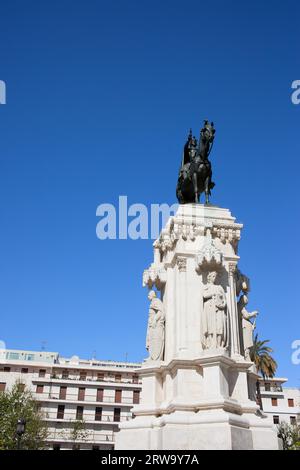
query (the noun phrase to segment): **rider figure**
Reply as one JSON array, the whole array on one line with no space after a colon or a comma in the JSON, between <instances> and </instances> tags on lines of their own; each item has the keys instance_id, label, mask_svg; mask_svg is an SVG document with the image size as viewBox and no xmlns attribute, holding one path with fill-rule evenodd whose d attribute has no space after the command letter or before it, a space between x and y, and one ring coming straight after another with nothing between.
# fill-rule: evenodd
<instances>
[{"instance_id":1,"label":"rider figure","mask_svg":"<svg viewBox=\"0 0 300 470\"><path fill-rule=\"evenodd\" d=\"M210 191L214 185L211 180L212 173L211 168L211 164L208 158L212 147L215 131L213 123L209 123L206 119L200 133L199 146L196 138L193 135L191 129L184 148L182 161L177 184L176 192L179 203L198 202L201 192L205 192L207 204L209 200Z\"/></svg>"}]
</instances>

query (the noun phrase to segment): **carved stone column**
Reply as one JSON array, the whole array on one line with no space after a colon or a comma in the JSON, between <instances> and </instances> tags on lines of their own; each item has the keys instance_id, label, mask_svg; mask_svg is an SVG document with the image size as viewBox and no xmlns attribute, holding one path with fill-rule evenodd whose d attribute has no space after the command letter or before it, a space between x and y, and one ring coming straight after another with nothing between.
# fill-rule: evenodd
<instances>
[{"instance_id":1,"label":"carved stone column","mask_svg":"<svg viewBox=\"0 0 300 470\"><path fill-rule=\"evenodd\" d=\"M187 257L178 256L176 260L177 265L178 269L178 279L177 292L178 304L179 308L177 312L177 318L179 327L177 331L178 337L178 347L180 352L186 351L187 347L187 341L186 306L187 299L186 286Z\"/></svg>"},{"instance_id":2,"label":"carved stone column","mask_svg":"<svg viewBox=\"0 0 300 470\"><path fill-rule=\"evenodd\" d=\"M235 273L237 265L237 262L229 262L228 265L229 281L230 313L230 318L231 340L231 356L241 356L240 335L239 326L240 322L239 322L237 305L236 296Z\"/></svg>"}]
</instances>

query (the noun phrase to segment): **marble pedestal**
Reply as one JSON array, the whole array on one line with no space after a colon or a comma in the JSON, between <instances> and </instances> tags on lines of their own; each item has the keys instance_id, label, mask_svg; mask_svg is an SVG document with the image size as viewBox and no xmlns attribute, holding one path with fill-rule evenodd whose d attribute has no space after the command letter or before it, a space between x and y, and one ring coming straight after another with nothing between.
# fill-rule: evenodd
<instances>
[{"instance_id":1,"label":"marble pedestal","mask_svg":"<svg viewBox=\"0 0 300 470\"><path fill-rule=\"evenodd\" d=\"M252 363L245 359L243 348L241 326L237 305L237 295L239 290L238 247L242 225L235 222L229 210L213 206L189 204L180 206L175 216L171 218L154 244L154 261L144 273L143 282L152 290L155 286L161 293L165 316L164 354L161 361L146 360L138 372L142 380L141 402L132 409L135 417L132 421L120 423L120 430L116 435L116 449L177 450L216 449L278 449L278 441L270 419L262 414L255 400L255 385L257 376ZM213 271L218 273L218 281L226 297L226 341L223 347L207 346L203 324L204 306L204 289L207 284L208 274Z\"/></svg>"}]
</instances>

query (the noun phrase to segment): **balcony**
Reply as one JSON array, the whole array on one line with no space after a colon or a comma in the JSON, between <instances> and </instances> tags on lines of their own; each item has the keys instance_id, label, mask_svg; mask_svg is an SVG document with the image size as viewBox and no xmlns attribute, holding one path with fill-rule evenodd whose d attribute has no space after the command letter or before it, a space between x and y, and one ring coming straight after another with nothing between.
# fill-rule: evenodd
<instances>
[{"instance_id":1,"label":"balcony","mask_svg":"<svg viewBox=\"0 0 300 470\"><path fill-rule=\"evenodd\" d=\"M119 423L129 421L133 418L129 416L121 416L119 421L114 421L114 416L112 415L107 415L103 414L101 420L90 419L86 418L83 414L83 420L86 425L98 425L109 424L114 426L118 426ZM78 421L75 417L74 415L74 418L67 417L63 418L58 418L56 417L56 413L51 413L47 412L44 421L51 423L60 423L73 425L71 424L74 423Z\"/></svg>"},{"instance_id":2,"label":"balcony","mask_svg":"<svg viewBox=\"0 0 300 470\"><path fill-rule=\"evenodd\" d=\"M114 386L123 388L140 388L143 382L139 381L127 380L118 381L113 379L108 378L103 380L97 380L97 378L87 378L83 380L78 377L72 377L64 378L53 375L47 378L45 377L34 377L32 380L33 383L50 384L61 384L68 385L68 384L72 385L76 384L90 386L98 386L96 387L102 386L106 387L109 386L114 387Z\"/></svg>"},{"instance_id":3,"label":"balcony","mask_svg":"<svg viewBox=\"0 0 300 470\"><path fill-rule=\"evenodd\" d=\"M76 444L107 444L107 443L114 444L114 434L109 434L101 433L103 434L98 434L91 432L89 432L86 437L82 438L76 438ZM71 443L75 442L73 437L63 430L56 430L47 437L47 442L52 442Z\"/></svg>"},{"instance_id":4,"label":"balcony","mask_svg":"<svg viewBox=\"0 0 300 470\"><path fill-rule=\"evenodd\" d=\"M66 398L60 398L59 393L55 394L56 393L48 393L44 392L42 393L38 393L34 392L33 394L35 399L40 402L48 402L60 404L70 403L74 403L77 405L96 405L94 406L103 405L111 405L116 407L120 407L125 406L125 407L132 406L139 403L134 402L133 398L122 397L122 401L115 401L115 397L106 397L104 396L102 401L98 401L96 396L92 397L86 396L85 400L78 400L78 394L73 394L67 393Z\"/></svg>"},{"instance_id":5,"label":"balcony","mask_svg":"<svg viewBox=\"0 0 300 470\"><path fill-rule=\"evenodd\" d=\"M276 396L281 395L283 396L283 390L281 386L277 386L273 385L271 386L267 386L261 385L260 387L260 391L261 395L272 395Z\"/></svg>"}]
</instances>

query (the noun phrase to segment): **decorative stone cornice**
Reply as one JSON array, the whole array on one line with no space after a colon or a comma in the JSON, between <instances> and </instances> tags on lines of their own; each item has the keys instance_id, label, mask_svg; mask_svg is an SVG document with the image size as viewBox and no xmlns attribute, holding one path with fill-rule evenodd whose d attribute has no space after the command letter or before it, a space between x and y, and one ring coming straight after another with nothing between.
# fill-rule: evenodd
<instances>
[{"instance_id":1,"label":"decorative stone cornice","mask_svg":"<svg viewBox=\"0 0 300 470\"><path fill-rule=\"evenodd\" d=\"M221 266L223 263L223 255L221 251L215 245L210 235L208 235L204 243L202 248L196 256L195 260L196 264L196 270L201 270L201 268L206 267L208 268L216 265Z\"/></svg>"},{"instance_id":2,"label":"decorative stone cornice","mask_svg":"<svg viewBox=\"0 0 300 470\"><path fill-rule=\"evenodd\" d=\"M143 272L143 287L147 286L151 288L155 285L159 290L161 289L162 285L166 283L166 271L163 266L156 266L152 264L148 269Z\"/></svg>"},{"instance_id":3,"label":"decorative stone cornice","mask_svg":"<svg viewBox=\"0 0 300 470\"><path fill-rule=\"evenodd\" d=\"M198 236L205 236L208 230L211 234L213 238L219 238L222 243L230 242L235 247L240 239L242 226L244 225L236 223L231 220L225 220L203 216L195 218L177 215L170 218L165 228L161 232L159 238L154 243L154 247L159 249L163 253L173 249L179 239L181 238L185 241L195 241Z\"/></svg>"},{"instance_id":4,"label":"decorative stone cornice","mask_svg":"<svg viewBox=\"0 0 300 470\"><path fill-rule=\"evenodd\" d=\"M182 359L177 358L172 360L168 362L164 361L160 361L156 363L152 362L147 362L143 363L141 368L138 369L140 377L149 376L156 374L163 374L185 368L189 369L197 367L211 366L220 364L224 367L234 367L238 363L240 368L247 370L251 367L252 363L246 362L237 362L237 360L233 358L229 357L226 351L215 350L213 354L203 351L201 355L196 358Z\"/></svg>"},{"instance_id":5,"label":"decorative stone cornice","mask_svg":"<svg viewBox=\"0 0 300 470\"><path fill-rule=\"evenodd\" d=\"M220 223L220 222L216 220L212 220L213 227L212 231L214 235L218 238L224 243L227 241L231 243L240 240L241 236L241 230L243 226L242 224L228 224Z\"/></svg>"}]
</instances>

